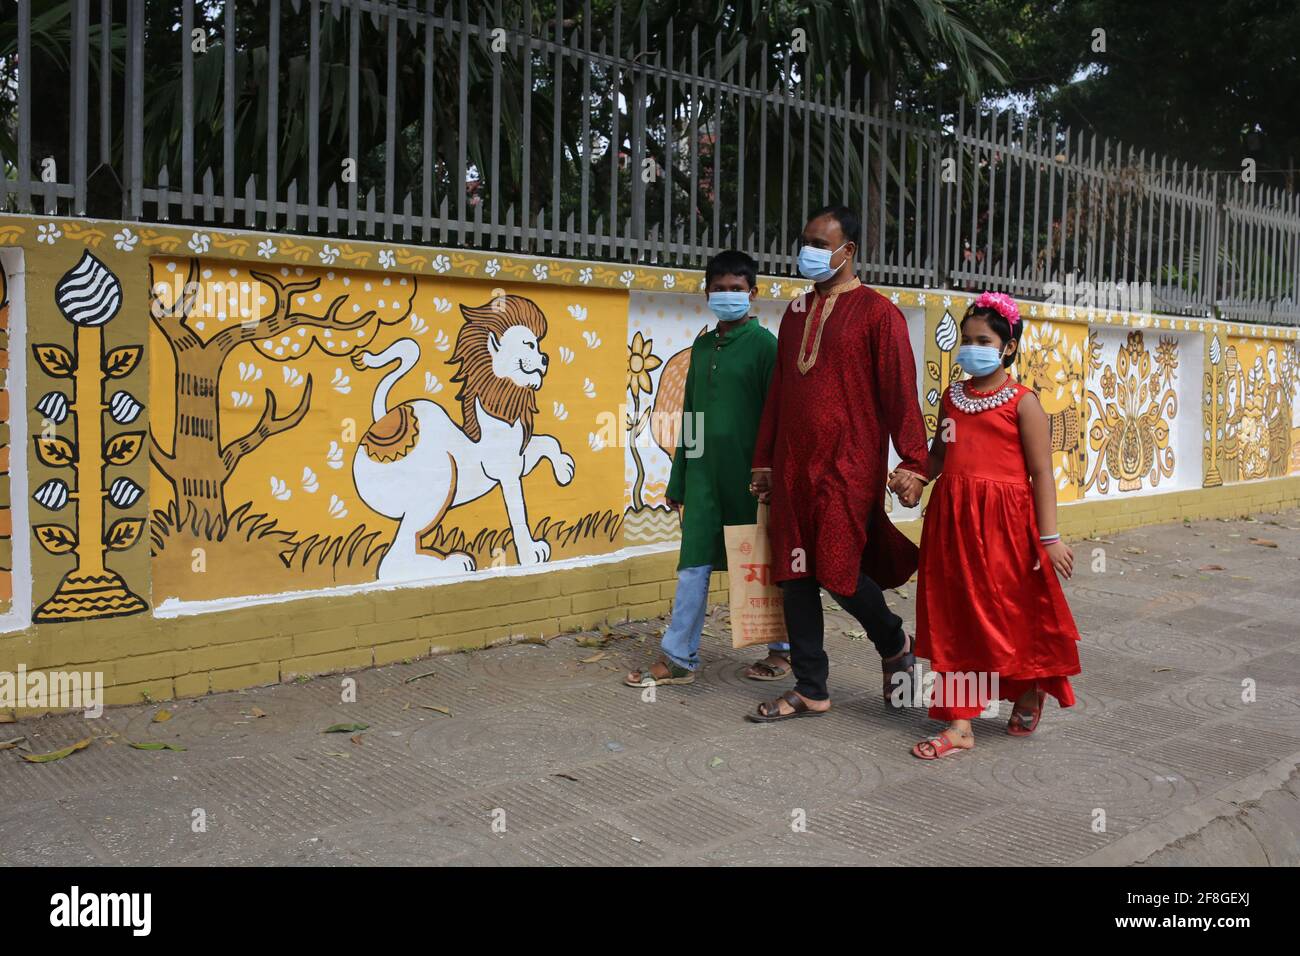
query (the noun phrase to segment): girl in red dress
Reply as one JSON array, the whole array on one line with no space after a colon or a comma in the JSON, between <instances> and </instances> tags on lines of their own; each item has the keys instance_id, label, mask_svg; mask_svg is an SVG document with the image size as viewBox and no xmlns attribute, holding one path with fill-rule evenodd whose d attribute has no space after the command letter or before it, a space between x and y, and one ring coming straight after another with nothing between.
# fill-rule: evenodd
<instances>
[{"instance_id":1,"label":"girl in red dress","mask_svg":"<svg viewBox=\"0 0 1300 956\"><path fill-rule=\"evenodd\" d=\"M938 429L929 452L930 476L938 476L925 512L921 545L917 618L917 654L930 660L935 679L930 717L950 722L943 732L912 747L913 756L930 761L974 747L972 720L997 698L1015 701L1006 732L1023 737L1035 730L1048 695L1065 707L1075 703L1068 676L1081 672L1076 646L1078 632L1056 575L1071 576L1073 555L1057 534L1057 505L1050 446L1049 421L1036 395L1008 375L1023 330L1016 304L1007 295L986 292L977 298L962 319L958 362L972 378L951 384L942 398ZM905 498L919 496L919 479L897 471L891 484Z\"/></svg>"}]
</instances>

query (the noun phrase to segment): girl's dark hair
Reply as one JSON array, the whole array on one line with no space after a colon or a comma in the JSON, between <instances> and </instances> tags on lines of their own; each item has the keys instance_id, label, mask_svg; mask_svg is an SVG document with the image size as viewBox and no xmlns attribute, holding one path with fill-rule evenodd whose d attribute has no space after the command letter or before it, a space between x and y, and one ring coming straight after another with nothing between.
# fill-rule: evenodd
<instances>
[{"instance_id":1,"label":"girl's dark hair","mask_svg":"<svg viewBox=\"0 0 1300 956\"><path fill-rule=\"evenodd\" d=\"M994 309L987 307L978 307L973 305L968 308L959 324L964 325L968 318L978 318L984 320L1001 340L1004 347L1007 342L1012 341L1017 343L1017 351L1024 325L1023 319L1012 326L1004 316ZM1004 368L1010 368L1017 352L1013 352L1003 357L1002 363Z\"/></svg>"}]
</instances>

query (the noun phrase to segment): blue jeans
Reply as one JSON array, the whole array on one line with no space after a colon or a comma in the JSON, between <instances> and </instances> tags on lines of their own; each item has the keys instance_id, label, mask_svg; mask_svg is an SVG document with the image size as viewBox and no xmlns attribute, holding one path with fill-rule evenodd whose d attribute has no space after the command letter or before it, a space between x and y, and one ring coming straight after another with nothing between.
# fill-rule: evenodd
<instances>
[{"instance_id":1,"label":"blue jeans","mask_svg":"<svg viewBox=\"0 0 1300 956\"><path fill-rule=\"evenodd\" d=\"M677 585L670 624L661 641L661 651L667 658L678 666L694 671L700 667L698 654L707 604L709 581L713 567L707 565L685 568L679 571ZM788 655L790 645L786 643L773 643L768 645L770 651L778 652Z\"/></svg>"}]
</instances>

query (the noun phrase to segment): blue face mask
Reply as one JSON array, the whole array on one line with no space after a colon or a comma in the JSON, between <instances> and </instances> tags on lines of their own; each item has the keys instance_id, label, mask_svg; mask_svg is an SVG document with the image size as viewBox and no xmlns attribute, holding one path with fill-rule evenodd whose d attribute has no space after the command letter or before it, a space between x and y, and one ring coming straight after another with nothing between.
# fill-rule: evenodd
<instances>
[{"instance_id":1,"label":"blue face mask","mask_svg":"<svg viewBox=\"0 0 1300 956\"><path fill-rule=\"evenodd\" d=\"M836 273L830 264L834 255L844 248L844 245L832 251L816 248L805 244L801 249L798 256L798 269L801 276L815 282L819 282L828 279Z\"/></svg>"},{"instance_id":2,"label":"blue face mask","mask_svg":"<svg viewBox=\"0 0 1300 956\"><path fill-rule=\"evenodd\" d=\"M959 348L957 360L961 367L971 375L975 377L981 377L992 373L1002 366L1002 355L1001 350L990 346L963 345Z\"/></svg>"},{"instance_id":3,"label":"blue face mask","mask_svg":"<svg viewBox=\"0 0 1300 956\"><path fill-rule=\"evenodd\" d=\"M743 318L749 314L751 300L748 292L730 291L716 291L708 293L708 303L709 307L720 321L733 321Z\"/></svg>"}]
</instances>

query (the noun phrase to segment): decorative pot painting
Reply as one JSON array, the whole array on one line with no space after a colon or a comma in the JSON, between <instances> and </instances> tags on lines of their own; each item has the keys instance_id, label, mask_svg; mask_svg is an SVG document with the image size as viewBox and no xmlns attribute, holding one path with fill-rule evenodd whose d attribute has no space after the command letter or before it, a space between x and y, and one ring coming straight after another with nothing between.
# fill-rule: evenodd
<instances>
[{"instance_id":1,"label":"decorative pot painting","mask_svg":"<svg viewBox=\"0 0 1300 956\"><path fill-rule=\"evenodd\" d=\"M73 524L33 519L32 532L37 542L51 555L71 557L73 563L50 596L35 607L34 622L55 622L128 615L145 611L148 605L109 564L110 555L133 548L143 537L145 519L118 514L134 506L145 491L119 469L132 463L144 447L145 431L130 428L144 409L133 393L114 384L134 371L142 359L143 346L131 344L109 349L104 342L104 329L118 314L122 305L121 282L104 263L88 251L55 285L55 305L73 329L72 348L48 339L32 344L35 362L52 387L38 399L34 408L43 416L41 433L33 436L37 460L55 474L40 483L32 496L44 512L59 515L73 512Z\"/></svg>"},{"instance_id":2,"label":"decorative pot painting","mask_svg":"<svg viewBox=\"0 0 1300 956\"><path fill-rule=\"evenodd\" d=\"M627 292L539 285L499 286L473 280L159 257L150 262L153 307L151 536L156 600L195 600L315 589L340 584L433 580L506 565L533 565L622 548L622 455L596 441L602 422L619 403L626 376L609 351L621 348Z\"/></svg>"}]
</instances>

